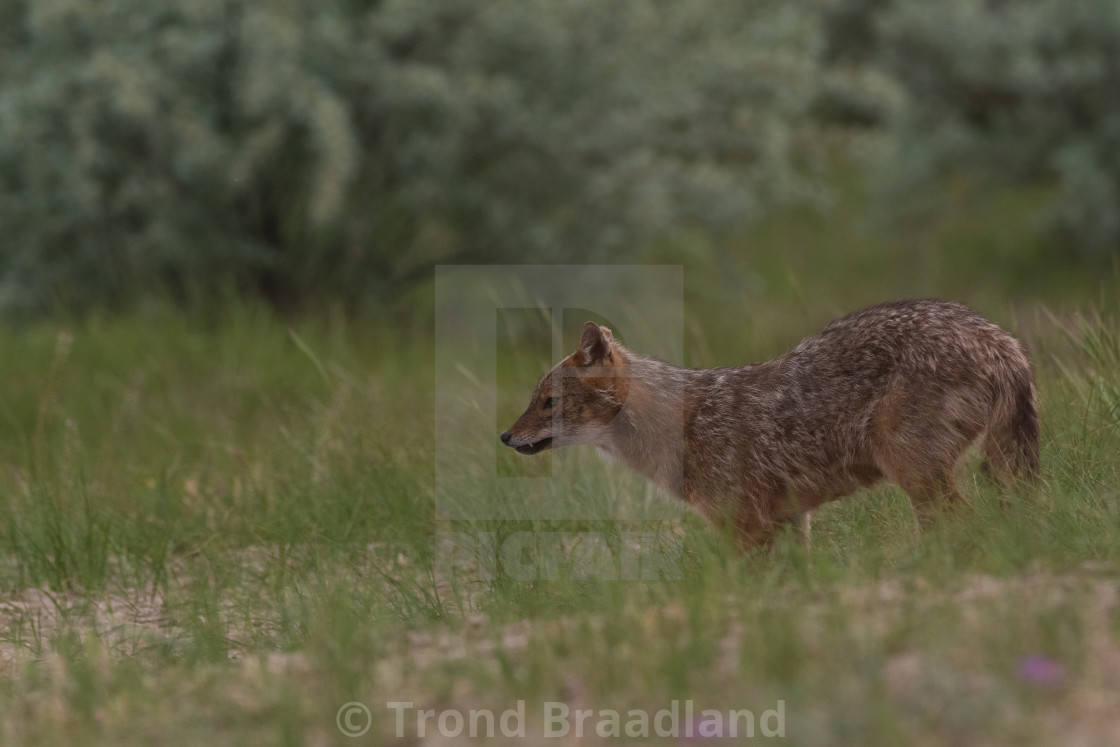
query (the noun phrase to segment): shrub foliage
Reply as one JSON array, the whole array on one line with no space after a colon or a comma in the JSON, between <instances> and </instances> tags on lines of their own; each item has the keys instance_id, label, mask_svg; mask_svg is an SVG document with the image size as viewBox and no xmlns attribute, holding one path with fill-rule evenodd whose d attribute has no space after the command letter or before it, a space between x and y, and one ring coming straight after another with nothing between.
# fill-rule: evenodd
<instances>
[{"instance_id":1,"label":"shrub foliage","mask_svg":"<svg viewBox=\"0 0 1120 747\"><path fill-rule=\"evenodd\" d=\"M738 231L777 206L823 202L821 167L833 146L857 131L894 144L887 165L903 187L884 194L913 194L958 169L1013 185L1040 185L1054 191L1042 225L1084 256L1105 257L1120 243L1120 6L1112 0L795 0L627 0L269 0L0 0L0 313L130 306L150 296L207 299L216 292L248 293L283 308L330 297L352 308L375 304L443 263L641 261L656 246Z\"/></svg>"},{"instance_id":2,"label":"shrub foliage","mask_svg":"<svg viewBox=\"0 0 1120 747\"><path fill-rule=\"evenodd\" d=\"M888 125L897 149L889 165L896 194L912 195L950 172L965 172L990 184L1038 186L1051 191L1051 199L1038 225L1072 252L1091 259L1104 259L1120 249L1120 40L1120 5L1113 0L944 0L935 3L912 0L840 0L826 14L825 48L830 64L878 72L893 81L905 93L902 106L873 112L872 122ZM863 111L856 100L847 110Z\"/></svg>"},{"instance_id":3,"label":"shrub foliage","mask_svg":"<svg viewBox=\"0 0 1120 747\"><path fill-rule=\"evenodd\" d=\"M1 0L5 52L0 59L0 224L5 228L0 260L0 308L33 311L57 306L126 305L147 294L205 295L220 287L257 294L282 307L329 295L356 306L375 301L441 262L608 261L643 244L692 229L725 230L744 225L774 204L818 198L811 153L818 143L806 114L817 86L814 18L785 2L533 0L381 0L271 0L267 4L240 0Z\"/></svg>"}]
</instances>

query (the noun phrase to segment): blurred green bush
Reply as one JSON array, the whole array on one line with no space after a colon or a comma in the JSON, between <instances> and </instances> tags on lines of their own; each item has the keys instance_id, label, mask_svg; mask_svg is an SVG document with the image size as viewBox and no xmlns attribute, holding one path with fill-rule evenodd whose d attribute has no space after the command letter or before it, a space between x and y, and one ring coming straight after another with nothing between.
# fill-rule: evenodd
<instances>
[{"instance_id":1,"label":"blurred green bush","mask_svg":"<svg viewBox=\"0 0 1120 747\"><path fill-rule=\"evenodd\" d=\"M285 310L328 299L353 311L371 306L429 276L435 263L639 261L705 251L779 207L827 204L830 160L845 146L877 145L848 150L863 169L874 155L889 179L880 204L899 207L957 171L1005 184L1053 190L1039 226L1084 258L1109 257L1120 244L1120 9L1115 0L753 0L486 0L0 0L0 314L133 307L151 298L205 303L220 294L248 295Z\"/></svg>"},{"instance_id":2,"label":"blurred green bush","mask_svg":"<svg viewBox=\"0 0 1120 747\"><path fill-rule=\"evenodd\" d=\"M825 15L825 57L833 68L881 74L902 88L899 105L889 109L869 107L859 96L835 96L832 111L849 120L888 128L896 149L889 161L889 179L883 195L897 208L949 174L962 174L984 186L1036 186L1052 190L1047 206L1038 218L1038 228L1070 255L1097 262L1110 257L1120 248L1120 4L1113 0L945 0L837 0Z\"/></svg>"},{"instance_id":3,"label":"blurred green bush","mask_svg":"<svg viewBox=\"0 0 1120 747\"><path fill-rule=\"evenodd\" d=\"M34 312L56 308L125 307L154 295L190 300L228 291L262 297L282 309L329 297L354 308L373 303L444 262L602 261L624 259L633 247L686 229L735 230L773 206L821 199L815 153L824 145L808 112L818 82L815 17L782 0L743 3L726 0L631 0L619 4L590 0L269 0L0 0L0 312Z\"/></svg>"}]
</instances>

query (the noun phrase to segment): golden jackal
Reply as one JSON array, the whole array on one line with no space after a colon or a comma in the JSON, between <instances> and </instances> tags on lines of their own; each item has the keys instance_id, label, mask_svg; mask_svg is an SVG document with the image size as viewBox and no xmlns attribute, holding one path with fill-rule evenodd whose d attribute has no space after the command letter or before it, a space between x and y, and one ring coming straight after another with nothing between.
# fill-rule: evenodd
<instances>
[{"instance_id":1,"label":"golden jackal","mask_svg":"<svg viewBox=\"0 0 1120 747\"><path fill-rule=\"evenodd\" d=\"M537 385L530 405L500 440L524 455L550 448L591 442L720 524L731 524L743 548L770 540L785 522L806 528L809 510L887 478L904 489L921 521L939 504L962 500L954 484L954 471L967 447L980 440L987 467L1002 480L1034 476L1038 469L1039 437L1034 374L1020 342L964 305L937 300L910 300L879 305L844 316L778 359L743 367L688 370L635 354L613 339L610 329L586 322L578 349L555 366Z\"/></svg>"}]
</instances>

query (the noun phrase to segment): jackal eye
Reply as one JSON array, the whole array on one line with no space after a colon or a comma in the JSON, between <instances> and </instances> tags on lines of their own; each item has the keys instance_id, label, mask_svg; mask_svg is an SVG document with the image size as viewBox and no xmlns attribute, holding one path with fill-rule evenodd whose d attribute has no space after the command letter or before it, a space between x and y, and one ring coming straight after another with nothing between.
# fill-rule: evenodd
<instances>
[{"instance_id":1,"label":"jackal eye","mask_svg":"<svg viewBox=\"0 0 1120 747\"><path fill-rule=\"evenodd\" d=\"M543 401L542 405L542 409L548 410L553 408L554 405L558 403L558 398L554 397L549 397Z\"/></svg>"}]
</instances>

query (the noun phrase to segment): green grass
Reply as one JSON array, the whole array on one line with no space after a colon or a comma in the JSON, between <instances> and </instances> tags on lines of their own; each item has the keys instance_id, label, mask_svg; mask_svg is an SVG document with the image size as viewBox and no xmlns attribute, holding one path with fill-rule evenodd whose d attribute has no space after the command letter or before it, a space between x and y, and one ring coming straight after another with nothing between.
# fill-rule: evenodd
<instances>
[{"instance_id":1,"label":"green grass","mask_svg":"<svg viewBox=\"0 0 1120 747\"><path fill-rule=\"evenodd\" d=\"M655 711L690 698L697 708L766 710L783 701L787 741L799 744L1106 743L1120 690L1120 510L1117 324L1107 318L1078 322L1026 311L1044 399L1044 474L1035 499L1006 509L972 470L964 478L972 505L917 537L904 496L894 488L877 489L819 511L810 553L791 542L741 559L697 517L669 512L640 480L580 449L552 456L548 466L499 454L505 475L541 475L524 500L564 502L585 519L541 520L509 512L507 520L441 520L434 511L432 356L430 340L336 321L287 326L267 314L241 309L204 324L177 315L0 330L7 396L0 405L0 647L0 739L9 744L348 744L335 725L338 707L355 700L371 708L373 729L355 743L394 742L393 700L435 710L506 709L526 701L526 743L541 743L542 703L561 700L573 708ZM548 566L547 549L494 561L495 578L487 578L481 561L446 572L436 537L493 535L496 548L516 536L559 545L561 562ZM498 420L516 416L547 356L528 336L504 347ZM602 557L621 559L643 530L666 544L676 578L612 580ZM787 346L814 329L796 314L774 315ZM762 342L742 345L741 361L769 354ZM554 579L516 579L517 563ZM402 744L416 735L411 714Z\"/></svg>"},{"instance_id":2,"label":"green grass","mask_svg":"<svg viewBox=\"0 0 1120 747\"><path fill-rule=\"evenodd\" d=\"M865 207L848 192L835 212L778 215L747 236L678 242L649 252L648 261L685 262L685 355L689 365L733 365L777 355L842 312L889 298L934 294L966 301L1025 338L1038 370L1043 401L1043 475L1033 500L1001 508L1000 497L970 467L961 478L971 504L918 537L903 493L886 486L825 507L815 517L811 552L786 539L770 552L738 557L729 541L625 471L580 448L523 459L487 439L463 445L458 503L497 506L503 519L449 519L437 499L431 287L417 287L397 315L366 324L333 317L290 323L248 307L0 328L4 390L0 415L0 744L414 744L415 713L398 740L390 702L413 702L418 709L501 712L525 701L525 745L542 743L544 701L561 701L574 709L657 712L677 700L720 711L784 708L786 741L795 744L1110 744L1120 697L1120 325L1115 318L1116 276L1061 265L1029 236L1033 196L947 193L938 216L881 233L862 223ZM546 315L532 310L500 314L496 413L477 412L505 426L519 414L537 377L552 362ZM341 706L354 700L370 708L372 729L358 740L344 736L335 722ZM520 493L501 498L475 477L532 478ZM565 320L568 346L582 318ZM463 338L462 361L478 341Z\"/></svg>"}]
</instances>

